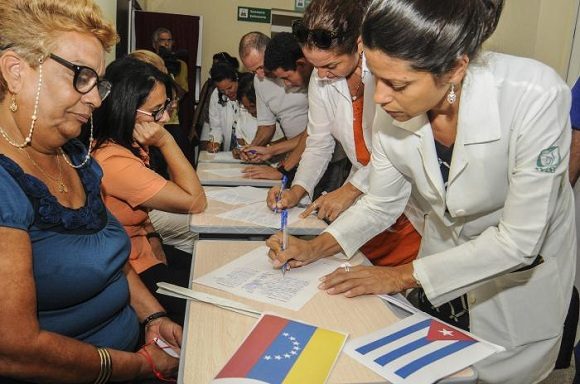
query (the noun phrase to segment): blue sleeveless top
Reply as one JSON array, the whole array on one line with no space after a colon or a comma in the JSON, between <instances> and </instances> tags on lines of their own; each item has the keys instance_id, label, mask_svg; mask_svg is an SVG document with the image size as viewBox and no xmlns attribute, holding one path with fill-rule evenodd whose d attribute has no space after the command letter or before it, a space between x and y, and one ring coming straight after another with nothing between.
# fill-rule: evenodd
<instances>
[{"instance_id":1,"label":"blue sleeveless top","mask_svg":"<svg viewBox=\"0 0 580 384\"><path fill-rule=\"evenodd\" d=\"M139 326L135 312L129 305L129 288L123 269L130 251L130 241L122 226L106 209L100 195L101 169L97 162L91 159L88 164L78 170L86 195L85 205L77 210L62 206L39 179L23 172L22 168L6 156L0 154L0 226L22 229L29 234L32 246L33 270L36 287L38 319L41 329L74 338L94 345L129 351L134 351L138 340ZM83 160L86 149L77 141L71 141L63 148L75 165Z\"/></svg>"}]
</instances>

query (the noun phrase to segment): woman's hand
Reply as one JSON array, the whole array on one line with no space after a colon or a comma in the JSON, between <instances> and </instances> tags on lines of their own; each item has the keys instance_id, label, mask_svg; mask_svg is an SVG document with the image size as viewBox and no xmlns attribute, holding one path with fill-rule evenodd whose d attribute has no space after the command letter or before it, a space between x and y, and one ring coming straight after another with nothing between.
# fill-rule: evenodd
<instances>
[{"instance_id":1,"label":"woman's hand","mask_svg":"<svg viewBox=\"0 0 580 384\"><path fill-rule=\"evenodd\" d=\"M171 356L168 354L154 342L152 342L147 344L136 352L143 357L143 359L140 377L143 378L151 378L156 377L158 373L165 379L175 378L177 375L179 364L179 359Z\"/></svg>"},{"instance_id":2,"label":"woman's hand","mask_svg":"<svg viewBox=\"0 0 580 384\"><path fill-rule=\"evenodd\" d=\"M266 245L270 248L268 255L273 262L273 266L280 269L287 260L290 268L294 268L304 266L321 258L313 250L309 241L303 240L292 236L288 236L288 243L285 250L282 250L282 233L278 232L270 237L266 242Z\"/></svg>"},{"instance_id":3,"label":"woman's hand","mask_svg":"<svg viewBox=\"0 0 580 384\"><path fill-rule=\"evenodd\" d=\"M301 187L293 186L292 188L284 190L280 196L280 186L274 186L269 190L267 198L267 204L270 209L275 210L279 210L293 207L297 205L304 194L305 193Z\"/></svg>"},{"instance_id":4,"label":"woman's hand","mask_svg":"<svg viewBox=\"0 0 580 384\"><path fill-rule=\"evenodd\" d=\"M163 249L163 245L161 239L157 237L152 237L148 239L152 250L155 257L163 263L167 265L167 261L166 256Z\"/></svg>"},{"instance_id":5,"label":"woman's hand","mask_svg":"<svg viewBox=\"0 0 580 384\"><path fill-rule=\"evenodd\" d=\"M281 180L282 174L276 169L270 166L248 166L243 169L242 172L244 174L243 178L256 179Z\"/></svg>"},{"instance_id":6,"label":"woman's hand","mask_svg":"<svg viewBox=\"0 0 580 384\"><path fill-rule=\"evenodd\" d=\"M154 320L149 323L145 332L145 339L148 343L156 337L160 337L165 341L171 346L179 350L181 348L182 338L182 327L177 324L167 317L163 317Z\"/></svg>"},{"instance_id":7,"label":"woman's hand","mask_svg":"<svg viewBox=\"0 0 580 384\"><path fill-rule=\"evenodd\" d=\"M413 288L417 286L415 280L412 276L413 268L411 263L395 267L364 266L342 267L337 269L333 272L325 276L320 279L321 283L319 289L324 290L331 295L344 293L345 297L354 297L369 294L391 294L401 292L409 288Z\"/></svg>"},{"instance_id":8,"label":"woman's hand","mask_svg":"<svg viewBox=\"0 0 580 384\"><path fill-rule=\"evenodd\" d=\"M211 141L207 143L206 150L210 153L215 153L219 152L221 144L222 143L212 142Z\"/></svg>"},{"instance_id":9,"label":"woman's hand","mask_svg":"<svg viewBox=\"0 0 580 384\"><path fill-rule=\"evenodd\" d=\"M133 133L133 138L142 146L152 146L160 148L169 140L172 138L171 134L161 125L154 122L143 122L136 124Z\"/></svg>"},{"instance_id":10,"label":"woman's hand","mask_svg":"<svg viewBox=\"0 0 580 384\"><path fill-rule=\"evenodd\" d=\"M318 218L333 221L344 211L350 207L356 200L360 196L361 192L349 183L348 183L338 189L329 193L322 195L309 205L301 215L302 218L308 217L314 210L318 210Z\"/></svg>"},{"instance_id":11,"label":"woman's hand","mask_svg":"<svg viewBox=\"0 0 580 384\"><path fill-rule=\"evenodd\" d=\"M246 161L253 162L263 162L269 160L273 155L271 152L270 147L266 146L245 146L242 150L245 156Z\"/></svg>"}]
</instances>

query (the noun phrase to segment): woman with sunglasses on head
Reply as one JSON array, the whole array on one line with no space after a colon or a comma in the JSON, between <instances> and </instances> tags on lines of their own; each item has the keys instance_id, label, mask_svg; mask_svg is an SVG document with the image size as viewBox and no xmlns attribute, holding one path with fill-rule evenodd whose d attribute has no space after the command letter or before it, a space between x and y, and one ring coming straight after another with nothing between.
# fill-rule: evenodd
<instances>
[{"instance_id":1,"label":"woman with sunglasses on head","mask_svg":"<svg viewBox=\"0 0 580 384\"><path fill-rule=\"evenodd\" d=\"M188 285L191 255L177 249L165 252L157 246L159 240L148 214L151 209L177 213L199 213L205 209L206 201L203 189L193 168L177 145L173 137L162 125L170 118L167 109L169 105L172 85L170 77L152 65L131 57L126 57L115 61L106 68L105 78L114 85L110 95L95 113L95 142L92 153L103 169L103 195L107 206L123 225L132 240L130 263L146 285L162 304L171 318L180 324L184 321L185 301L156 293L156 283L162 281L184 286ZM170 180L164 178L149 168L149 147L157 147L166 161Z\"/></svg>"},{"instance_id":2,"label":"woman with sunglasses on head","mask_svg":"<svg viewBox=\"0 0 580 384\"><path fill-rule=\"evenodd\" d=\"M175 375L178 361L150 342L154 337L161 337L176 348L181 344L181 327L165 317L163 308L150 293L127 263L130 243L124 228L107 210L101 197L102 170L76 138L81 132L81 125L91 121L91 113L108 97L112 85L103 79L105 52L116 43L117 36L113 27L104 20L98 7L91 0L0 0L0 196L0 286L2 293L0 304L2 342L0 346L0 383L54 382L59 383L99 383L129 381L154 377L153 366L162 378ZM138 348L139 321L146 322L145 346Z\"/></svg>"},{"instance_id":3,"label":"woman with sunglasses on head","mask_svg":"<svg viewBox=\"0 0 580 384\"><path fill-rule=\"evenodd\" d=\"M372 269L361 266L333 273L323 278L321 288L332 294L344 294L349 297L372 293L395 293L414 288L418 290L418 304L421 309L448 322L458 317L460 327L507 349L475 364L481 383L530 384L542 381L553 369L559 350L573 285L576 256L573 194L567 178L570 142L570 90L555 71L537 61L490 52L479 53L481 46L496 28L503 6L503 0L374 0L366 16L361 30L368 64L377 80L375 99L381 107L377 112L369 192L316 239L309 242L290 242L289 250L281 253L276 241L271 241L272 255L280 264L288 259L296 266L342 250L349 257L368 238L396 220L409 201L416 209L417 217L423 219L421 252L415 261L398 267Z\"/></svg>"},{"instance_id":4,"label":"woman with sunglasses on head","mask_svg":"<svg viewBox=\"0 0 580 384\"><path fill-rule=\"evenodd\" d=\"M341 144L352 165L350 174L346 182L338 189L317 197L303 213L304 217L317 210L319 218L333 221L362 195L368 191L372 137L371 130L376 106L373 100L374 79L366 66L360 34L361 23L371 1L329 0L313 0L305 11L304 18L293 23L293 33L300 44L305 57L315 68L313 72L308 91L309 110L308 137L292 186L278 198L280 187L271 188L268 197L268 206L281 208L296 206L305 195L313 196L315 187L323 175L331 159L336 140ZM420 237L404 214L390 229L369 241L361 250L375 265L395 265L415 259L418 249Z\"/></svg>"}]
</instances>

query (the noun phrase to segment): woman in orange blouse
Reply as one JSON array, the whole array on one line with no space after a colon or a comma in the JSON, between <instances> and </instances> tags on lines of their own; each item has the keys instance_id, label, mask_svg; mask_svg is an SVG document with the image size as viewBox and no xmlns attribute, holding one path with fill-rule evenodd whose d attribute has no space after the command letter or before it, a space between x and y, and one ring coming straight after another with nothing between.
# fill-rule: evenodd
<instances>
[{"instance_id":1,"label":"woman in orange blouse","mask_svg":"<svg viewBox=\"0 0 580 384\"><path fill-rule=\"evenodd\" d=\"M190 255L181 252L165 253L159 243L148 215L149 210L154 209L178 213L199 213L205 209L206 197L197 175L169 132L162 125L170 119L166 108L170 105L171 81L169 77L151 65L130 57L117 60L107 67L105 76L114 86L110 96L95 114L95 145L92 153L103 169L103 193L106 205L124 226L131 239L132 248L130 258L131 265L154 294L157 282L164 281L186 286L189 278ZM165 179L149 168L149 146L158 147L167 163L170 180ZM176 322L183 322L184 301L157 294L158 299Z\"/></svg>"}]
</instances>

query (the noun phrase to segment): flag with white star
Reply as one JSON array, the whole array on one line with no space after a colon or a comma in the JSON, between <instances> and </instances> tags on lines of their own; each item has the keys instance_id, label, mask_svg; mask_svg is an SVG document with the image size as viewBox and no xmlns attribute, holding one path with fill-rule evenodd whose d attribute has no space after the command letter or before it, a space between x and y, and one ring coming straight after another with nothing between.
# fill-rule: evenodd
<instances>
[{"instance_id":1,"label":"flag with white star","mask_svg":"<svg viewBox=\"0 0 580 384\"><path fill-rule=\"evenodd\" d=\"M467 332L460 330L423 313L416 313L390 326L368 335L351 340L345 347L345 352L373 370L394 384L429 384L463 369L497 352L504 351L503 347L485 341Z\"/></svg>"},{"instance_id":2,"label":"flag with white star","mask_svg":"<svg viewBox=\"0 0 580 384\"><path fill-rule=\"evenodd\" d=\"M334 364L347 338L346 334L295 321L269 314L264 314L238 349L214 379L214 383L230 383L237 382L258 383L311 384L324 383L327 379Z\"/></svg>"}]
</instances>

